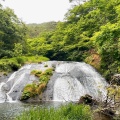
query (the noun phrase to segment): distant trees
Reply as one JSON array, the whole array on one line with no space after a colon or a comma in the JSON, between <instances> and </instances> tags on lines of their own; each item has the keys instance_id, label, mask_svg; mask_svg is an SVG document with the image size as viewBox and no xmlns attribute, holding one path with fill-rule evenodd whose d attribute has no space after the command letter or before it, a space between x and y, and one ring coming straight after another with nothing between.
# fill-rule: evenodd
<instances>
[{"instance_id":1,"label":"distant trees","mask_svg":"<svg viewBox=\"0 0 120 120\"><path fill-rule=\"evenodd\" d=\"M37 37L46 32L54 31L56 28L57 22L51 21L52 22L47 22L39 24L29 24L25 25L28 27L28 34L29 38L33 38Z\"/></svg>"}]
</instances>

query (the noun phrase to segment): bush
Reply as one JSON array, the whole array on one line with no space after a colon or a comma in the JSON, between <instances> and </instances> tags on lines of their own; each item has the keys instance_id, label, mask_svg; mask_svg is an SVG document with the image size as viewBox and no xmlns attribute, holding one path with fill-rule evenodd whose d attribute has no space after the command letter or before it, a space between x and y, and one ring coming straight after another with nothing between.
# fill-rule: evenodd
<instances>
[{"instance_id":1,"label":"bush","mask_svg":"<svg viewBox=\"0 0 120 120\"><path fill-rule=\"evenodd\" d=\"M14 59L12 58L10 59L1 59L0 62L0 71L9 71L7 72L11 71L15 71L19 69L21 65L17 63L18 62Z\"/></svg>"},{"instance_id":2,"label":"bush","mask_svg":"<svg viewBox=\"0 0 120 120\"><path fill-rule=\"evenodd\" d=\"M51 75L52 77L53 72L53 68L49 68L45 70L40 76L39 81L41 82L45 82L47 85L47 83L50 79Z\"/></svg>"},{"instance_id":3,"label":"bush","mask_svg":"<svg viewBox=\"0 0 120 120\"><path fill-rule=\"evenodd\" d=\"M44 91L47 84L50 79L51 76L53 72L53 69L51 68L49 68L43 72L39 70L35 70L31 71L31 75L32 74L36 76L40 78L39 79L40 83L38 84L33 84L35 83L26 85L23 91L21 98L21 100L26 100L30 98L31 97L35 97L33 96L39 95Z\"/></svg>"},{"instance_id":4,"label":"bush","mask_svg":"<svg viewBox=\"0 0 120 120\"><path fill-rule=\"evenodd\" d=\"M16 57L16 59L18 63L19 64L23 65L25 63L25 59L22 57Z\"/></svg>"},{"instance_id":5,"label":"bush","mask_svg":"<svg viewBox=\"0 0 120 120\"><path fill-rule=\"evenodd\" d=\"M32 97L34 97L41 94L44 90L46 86L46 83L42 83L38 84L33 83L31 84L26 85L23 91L21 98L21 100L26 100Z\"/></svg>"},{"instance_id":6,"label":"bush","mask_svg":"<svg viewBox=\"0 0 120 120\"><path fill-rule=\"evenodd\" d=\"M38 70L34 70L30 72L32 73L30 74L36 75L34 76L40 77L42 72L43 71Z\"/></svg>"},{"instance_id":7,"label":"bush","mask_svg":"<svg viewBox=\"0 0 120 120\"><path fill-rule=\"evenodd\" d=\"M49 81L50 77L50 76L43 74L42 74L39 79L39 81L43 83L43 82L47 83Z\"/></svg>"},{"instance_id":8,"label":"bush","mask_svg":"<svg viewBox=\"0 0 120 120\"><path fill-rule=\"evenodd\" d=\"M34 56L20 56L22 57L17 57L6 59L1 59L0 62L0 71L8 71L6 72L14 71L18 70L22 65L26 63L30 63L32 62L35 63L33 62L37 63L35 62L39 63L37 62L41 63L39 62L50 60L48 58L41 56L36 56L38 57Z\"/></svg>"},{"instance_id":9,"label":"bush","mask_svg":"<svg viewBox=\"0 0 120 120\"><path fill-rule=\"evenodd\" d=\"M8 65L12 71L16 71L22 66L16 62L9 62Z\"/></svg>"},{"instance_id":10,"label":"bush","mask_svg":"<svg viewBox=\"0 0 120 120\"><path fill-rule=\"evenodd\" d=\"M49 69L45 70L44 74L47 75L52 75L53 73L53 68L47 68Z\"/></svg>"},{"instance_id":11,"label":"bush","mask_svg":"<svg viewBox=\"0 0 120 120\"><path fill-rule=\"evenodd\" d=\"M58 108L40 108L42 107L33 108L28 111L23 112L20 116L19 116L14 120L92 120L92 114L89 106L83 105L67 104L69 105L62 106Z\"/></svg>"},{"instance_id":12,"label":"bush","mask_svg":"<svg viewBox=\"0 0 120 120\"><path fill-rule=\"evenodd\" d=\"M46 83L43 83L39 85L37 89L37 93L40 95L44 90L46 86Z\"/></svg>"},{"instance_id":13,"label":"bush","mask_svg":"<svg viewBox=\"0 0 120 120\"><path fill-rule=\"evenodd\" d=\"M43 83L47 83L52 75L53 73L53 68L49 68L47 69L43 72L39 70L35 70L31 71L31 75L32 74L36 76L39 77L39 81L42 83L45 82Z\"/></svg>"},{"instance_id":14,"label":"bush","mask_svg":"<svg viewBox=\"0 0 120 120\"><path fill-rule=\"evenodd\" d=\"M21 98L21 100L25 100L31 97L35 97L38 93L37 92L37 85L33 83L34 84L30 84L26 85L23 91Z\"/></svg>"}]
</instances>

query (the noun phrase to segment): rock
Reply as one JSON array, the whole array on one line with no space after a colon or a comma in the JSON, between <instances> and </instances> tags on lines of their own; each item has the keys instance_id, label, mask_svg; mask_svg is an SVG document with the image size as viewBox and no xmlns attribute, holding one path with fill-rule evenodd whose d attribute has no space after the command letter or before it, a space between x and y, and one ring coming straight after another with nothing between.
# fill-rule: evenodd
<instances>
[{"instance_id":1,"label":"rock","mask_svg":"<svg viewBox=\"0 0 120 120\"><path fill-rule=\"evenodd\" d=\"M116 74L112 76L111 84L112 83L113 84L120 85L120 74Z\"/></svg>"},{"instance_id":2,"label":"rock","mask_svg":"<svg viewBox=\"0 0 120 120\"><path fill-rule=\"evenodd\" d=\"M81 97L78 103L79 104L87 104L93 106L94 105L98 105L98 103L95 99L91 98L93 97L87 94L86 95Z\"/></svg>"},{"instance_id":3,"label":"rock","mask_svg":"<svg viewBox=\"0 0 120 120\"><path fill-rule=\"evenodd\" d=\"M115 112L109 108L105 108L100 111L107 115L112 116L116 115L115 114Z\"/></svg>"},{"instance_id":4,"label":"rock","mask_svg":"<svg viewBox=\"0 0 120 120\"><path fill-rule=\"evenodd\" d=\"M36 103L41 102L40 96L36 95L38 96L32 97L31 97L25 100L21 100L22 102L31 103Z\"/></svg>"}]
</instances>

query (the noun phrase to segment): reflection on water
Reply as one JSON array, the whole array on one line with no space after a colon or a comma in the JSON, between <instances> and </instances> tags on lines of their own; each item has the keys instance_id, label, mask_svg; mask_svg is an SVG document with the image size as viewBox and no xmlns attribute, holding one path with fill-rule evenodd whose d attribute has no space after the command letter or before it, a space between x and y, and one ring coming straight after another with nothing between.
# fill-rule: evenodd
<instances>
[{"instance_id":1,"label":"reflection on water","mask_svg":"<svg viewBox=\"0 0 120 120\"><path fill-rule=\"evenodd\" d=\"M32 104L34 103L31 104L29 103L15 102L11 103L7 102L3 103L0 103L0 120L13 120L15 116L19 115L19 114L23 112L21 111L27 110L32 107L34 107L38 106L43 107L44 106L45 107L49 107L54 106L55 107L61 104L61 103L56 102L52 103L54 102L48 102L36 103Z\"/></svg>"},{"instance_id":2,"label":"reflection on water","mask_svg":"<svg viewBox=\"0 0 120 120\"><path fill-rule=\"evenodd\" d=\"M20 114L23 110L28 109L28 107L29 105L18 102L19 103L12 103L4 102L6 103L1 103L0 106L0 120L13 120L13 117L16 115Z\"/></svg>"}]
</instances>

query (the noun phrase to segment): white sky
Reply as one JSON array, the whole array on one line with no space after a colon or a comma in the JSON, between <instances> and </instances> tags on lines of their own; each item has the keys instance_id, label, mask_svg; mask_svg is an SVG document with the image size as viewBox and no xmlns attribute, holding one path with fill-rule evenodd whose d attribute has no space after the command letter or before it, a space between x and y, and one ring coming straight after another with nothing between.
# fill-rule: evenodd
<instances>
[{"instance_id":1,"label":"white sky","mask_svg":"<svg viewBox=\"0 0 120 120\"><path fill-rule=\"evenodd\" d=\"M24 22L27 23L40 23L52 21L62 21L64 18L65 13L67 12L71 5L69 2L69 0L4 0L6 1L0 3L5 7L6 7L6 6L14 10L14 12L17 16L19 18Z\"/></svg>"}]
</instances>

